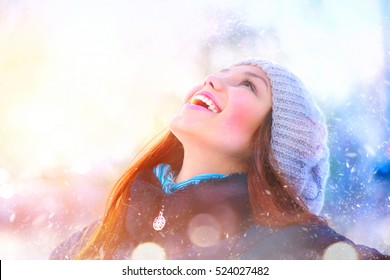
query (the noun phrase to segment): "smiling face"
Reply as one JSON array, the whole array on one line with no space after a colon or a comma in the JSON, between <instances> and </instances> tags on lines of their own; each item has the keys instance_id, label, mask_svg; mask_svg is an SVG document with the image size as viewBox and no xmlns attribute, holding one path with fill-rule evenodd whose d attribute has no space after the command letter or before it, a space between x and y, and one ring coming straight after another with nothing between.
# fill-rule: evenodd
<instances>
[{"instance_id":1,"label":"smiling face","mask_svg":"<svg viewBox=\"0 0 390 280\"><path fill-rule=\"evenodd\" d=\"M250 153L250 145L251 139L255 131L260 125L269 111L271 110L272 104L271 87L266 74L259 67L250 65L241 65L225 69L215 74L208 76L203 84L192 89L187 96L186 102L180 111L172 120L170 124L170 129L183 144L185 151L187 147L195 146L208 152L210 151L224 155L242 158L247 158Z\"/></svg>"}]
</instances>

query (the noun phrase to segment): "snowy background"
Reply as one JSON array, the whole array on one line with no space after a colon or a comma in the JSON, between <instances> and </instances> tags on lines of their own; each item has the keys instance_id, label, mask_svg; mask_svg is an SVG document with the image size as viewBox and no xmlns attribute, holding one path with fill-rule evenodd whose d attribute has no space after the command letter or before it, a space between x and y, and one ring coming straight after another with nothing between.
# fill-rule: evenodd
<instances>
[{"instance_id":1,"label":"snowy background","mask_svg":"<svg viewBox=\"0 0 390 280\"><path fill-rule=\"evenodd\" d=\"M374 247L390 255L390 133L389 129L390 105L390 1L376 0L225 1L168 1L26 0L0 0L0 259L45 259L58 243L102 214L109 190L130 163L137 150L167 125L172 115L177 111L186 92L209 73L248 57L265 57L286 65L301 77L318 101L328 119L331 154L331 176L327 185L326 203L322 213L331 226L354 241Z\"/></svg>"}]
</instances>

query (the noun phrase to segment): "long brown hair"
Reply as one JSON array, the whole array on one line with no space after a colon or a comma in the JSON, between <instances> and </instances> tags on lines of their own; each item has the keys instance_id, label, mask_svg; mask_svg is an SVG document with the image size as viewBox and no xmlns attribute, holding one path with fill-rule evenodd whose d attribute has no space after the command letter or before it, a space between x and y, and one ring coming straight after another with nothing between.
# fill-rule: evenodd
<instances>
[{"instance_id":1,"label":"long brown hair","mask_svg":"<svg viewBox=\"0 0 390 280\"><path fill-rule=\"evenodd\" d=\"M247 174L249 198L253 216L258 224L270 226L283 226L300 223L324 223L322 218L311 213L290 186L286 182L282 173L277 170L277 164L274 159L271 148L271 133L272 115L271 110L265 118L263 123L256 131L252 139L252 153ZM126 208L129 204L129 196L133 181L138 174L146 169L155 167L158 163L168 163L176 170L180 170L184 153L182 143L169 131L155 144L142 155L123 175L116 184L110 194L104 216L84 247L76 254L75 259L111 259L125 233Z\"/></svg>"}]
</instances>

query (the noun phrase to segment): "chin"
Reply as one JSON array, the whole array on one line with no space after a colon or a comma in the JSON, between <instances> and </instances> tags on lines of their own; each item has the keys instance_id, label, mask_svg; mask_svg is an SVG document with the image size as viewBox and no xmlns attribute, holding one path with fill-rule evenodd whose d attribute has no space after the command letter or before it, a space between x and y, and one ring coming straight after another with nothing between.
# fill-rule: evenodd
<instances>
[{"instance_id":1,"label":"chin","mask_svg":"<svg viewBox=\"0 0 390 280\"><path fill-rule=\"evenodd\" d=\"M182 121L180 116L175 116L170 122L168 128L172 134L174 134L179 141L182 142L182 139L186 137L184 136L187 134L189 134L188 127L189 126L186 126L184 121L183 120Z\"/></svg>"},{"instance_id":2,"label":"chin","mask_svg":"<svg viewBox=\"0 0 390 280\"><path fill-rule=\"evenodd\" d=\"M190 118L184 115L175 115L171 120L168 127L170 131L174 134L179 138L179 135L184 134L194 134L198 135L200 133L198 133L202 128L202 124L196 119Z\"/></svg>"}]
</instances>

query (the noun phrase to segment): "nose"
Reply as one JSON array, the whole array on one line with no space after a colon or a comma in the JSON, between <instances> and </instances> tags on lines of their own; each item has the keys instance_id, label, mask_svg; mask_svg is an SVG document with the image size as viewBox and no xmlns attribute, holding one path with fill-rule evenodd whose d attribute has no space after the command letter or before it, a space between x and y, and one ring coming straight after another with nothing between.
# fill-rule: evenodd
<instances>
[{"instance_id":1,"label":"nose","mask_svg":"<svg viewBox=\"0 0 390 280\"><path fill-rule=\"evenodd\" d=\"M208 85L212 87L212 88L216 90L220 90L223 86L223 83L221 79L214 75L208 75L205 80L204 85L204 86Z\"/></svg>"}]
</instances>

